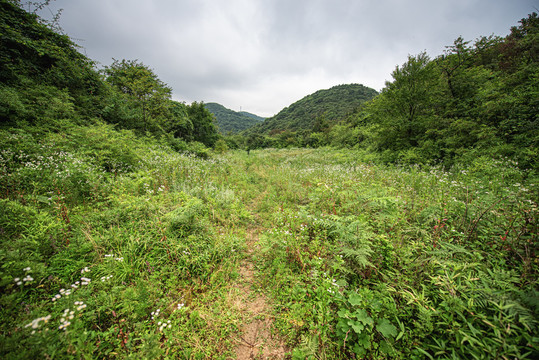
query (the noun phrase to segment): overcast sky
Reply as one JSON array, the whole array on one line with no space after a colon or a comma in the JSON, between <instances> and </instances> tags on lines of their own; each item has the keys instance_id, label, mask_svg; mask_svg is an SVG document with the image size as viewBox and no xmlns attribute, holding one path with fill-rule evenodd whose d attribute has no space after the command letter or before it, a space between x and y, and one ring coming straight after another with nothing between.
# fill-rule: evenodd
<instances>
[{"instance_id":1,"label":"overcast sky","mask_svg":"<svg viewBox=\"0 0 539 360\"><path fill-rule=\"evenodd\" d=\"M415 55L425 50L431 57L436 57L459 36L472 41L483 35L507 35L520 20L539 8L539 0L153 0L56 0L50 7L50 13L62 7L60 24L65 32L83 47L82 51L102 66L111 64L113 59L137 59L154 70L160 79L173 89L173 99L189 103L193 101L216 102L236 111L241 109L262 116L272 116L285 107L311 93L340 84L359 83L381 91L396 66L405 62L408 54Z\"/></svg>"}]
</instances>

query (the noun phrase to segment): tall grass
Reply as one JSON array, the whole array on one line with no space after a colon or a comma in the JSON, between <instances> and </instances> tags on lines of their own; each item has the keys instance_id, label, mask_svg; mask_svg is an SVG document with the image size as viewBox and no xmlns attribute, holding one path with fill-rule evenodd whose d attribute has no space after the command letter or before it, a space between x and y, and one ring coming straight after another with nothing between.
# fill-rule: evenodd
<instances>
[{"instance_id":1,"label":"tall grass","mask_svg":"<svg viewBox=\"0 0 539 360\"><path fill-rule=\"evenodd\" d=\"M193 357L227 357L233 350L230 334L236 331L238 314L230 312L224 296L242 250L241 239L229 229L248 220L249 215L233 190L220 181L222 167L218 160L203 160L188 154L179 154L153 140L140 140L128 132L119 133L107 126L77 128L64 134L34 134L22 131L3 131L0 149L1 192L0 221L2 247L0 251L2 296L0 310L3 358L83 357L92 358L114 357L155 358L164 356Z\"/></svg>"},{"instance_id":2,"label":"tall grass","mask_svg":"<svg viewBox=\"0 0 539 360\"><path fill-rule=\"evenodd\" d=\"M537 200L537 178L533 172L522 172L508 159L478 159L470 167L445 170L437 167L383 166L365 164L351 152L297 150L260 153L258 166L266 167L267 200L274 205L266 213L273 227L263 237L265 252L260 260L265 269L265 280L281 303L278 317L281 330L288 336L297 356L357 357L382 358L533 358L538 354L537 323Z\"/></svg>"},{"instance_id":3,"label":"tall grass","mask_svg":"<svg viewBox=\"0 0 539 360\"><path fill-rule=\"evenodd\" d=\"M247 226L261 227L260 250L254 252L261 284L275 298L274 323L295 358L533 358L538 355L537 322L537 178L532 171L521 171L507 159L477 159L471 166L446 170L438 167L380 166L363 161L359 153L326 149L261 150L215 154L208 158L176 152L158 140L138 138L103 125L73 128L60 133L36 133L29 130L2 130L0 145L0 286L1 356L9 358L232 358L242 318L227 296L245 251L245 237Z\"/></svg>"}]
</instances>

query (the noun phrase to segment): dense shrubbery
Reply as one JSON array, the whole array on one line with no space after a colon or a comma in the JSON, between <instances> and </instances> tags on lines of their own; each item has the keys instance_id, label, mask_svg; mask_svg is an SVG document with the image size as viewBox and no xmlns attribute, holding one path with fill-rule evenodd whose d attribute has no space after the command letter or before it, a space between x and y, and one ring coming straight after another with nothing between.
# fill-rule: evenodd
<instances>
[{"instance_id":1,"label":"dense shrubbery","mask_svg":"<svg viewBox=\"0 0 539 360\"><path fill-rule=\"evenodd\" d=\"M393 81L388 82L379 96L341 126L331 129L330 138L335 139L332 144L338 146L359 146L379 154L381 160L388 162L425 163L442 162L447 165L460 161L467 161L481 155L491 155L508 156L518 161L521 168L537 168L537 150L539 135L537 116L539 112L538 93L539 56L536 44L539 34L539 17L534 13L511 29L511 33L506 38L492 37L481 37L472 45L460 38L441 56L431 60L425 53L412 56L392 73Z\"/></svg>"},{"instance_id":2,"label":"dense shrubbery","mask_svg":"<svg viewBox=\"0 0 539 360\"><path fill-rule=\"evenodd\" d=\"M103 121L114 125L119 129L133 130L139 135L149 135L160 138L168 138L172 143L196 141L211 148L219 137L212 114L199 102L188 105L170 100L171 89L166 86L149 67L138 61L117 60L100 72L95 69L94 63L79 52L77 46L65 35L61 35L39 22L39 18L22 10L15 2L3 0L0 4L1 13L0 18L1 39L0 52L0 114L2 127L24 127L28 125L34 127L33 131L56 131L76 125L96 124Z\"/></svg>"},{"instance_id":3,"label":"dense shrubbery","mask_svg":"<svg viewBox=\"0 0 539 360\"><path fill-rule=\"evenodd\" d=\"M215 319L205 294L212 296L225 286L242 246L238 238L225 230L233 223L235 227L250 218L232 189L209 186L212 178L218 179L227 167L215 160L204 160L188 155L181 155L155 141L137 138L129 131L118 132L107 124L93 127L73 127L68 131L37 138L23 131L3 131L0 147L0 178L1 284L2 295L0 311L2 337L1 356L10 358L123 356L132 353L142 356L159 357L164 351L159 340L163 334L170 334L172 343L168 350L180 356L227 353L232 347L213 342L215 338L227 339L230 332L237 330L230 322L237 313ZM224 298L212 300L211 306L227 306ZM207 321L211 321L211 337L207 337ZM152 314L157 308L161 309L159 317ZM159 321L168 324L163 328Z\"/></svg>"},{"instance_id":4,"label":"dense shrubbery","mask_svg":"<svg viewBox=\"0 0 539 360\"><path fill-rule=\"evenodd\" d=\"M477 159L472 166L447 172L435 167L380 167L357 162L352 153L325 150L317 152L297 150L293 157L290 152L256 153L263 157L258 164L266 169L268 192L265 205L269 229L262 241L265 253L260 260L265 269L264 281L279 300L276 318L280 328L292 339L297 357L324 356L331 358L365 357L370 358L533 358L539 354L539 340L537 336L537 237L537 177L532 173L522 173L511 160Z\"/></svg>"}]
</instances>

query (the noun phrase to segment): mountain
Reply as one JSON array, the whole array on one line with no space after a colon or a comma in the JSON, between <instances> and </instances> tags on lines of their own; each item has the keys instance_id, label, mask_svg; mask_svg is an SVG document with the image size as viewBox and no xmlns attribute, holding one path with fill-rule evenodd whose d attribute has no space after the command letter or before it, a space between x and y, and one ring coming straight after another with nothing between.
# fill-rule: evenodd
<instances>
[{"instance_id":1,"label":"mountain","mask_svg":"<svg viewBox=\"0 0 539 360\"><path fill-rule=\"evenodd\" d=\"M208 103L204 105L209 111L215 115L219 130L223 135L229 132L236 133L245 130L264 121L264 118L247 112L237 112L229 109L217 103Z\"/></svg>"},{"instance_id":2,"label":"mountain","mask_svg":"<svg viewBox=\"0 0 539 360\"><path fill-rule=\"evenodd\" d=\"M360 105L378 95L377 91L359 84L346 84L335 86L329 89L321 90L309 95L287 107L274 116L255 126L249 129L246 133L274 133L286 131L311 130L317 126L336 122L357 110Z\"/></svg>"}]
</instances>

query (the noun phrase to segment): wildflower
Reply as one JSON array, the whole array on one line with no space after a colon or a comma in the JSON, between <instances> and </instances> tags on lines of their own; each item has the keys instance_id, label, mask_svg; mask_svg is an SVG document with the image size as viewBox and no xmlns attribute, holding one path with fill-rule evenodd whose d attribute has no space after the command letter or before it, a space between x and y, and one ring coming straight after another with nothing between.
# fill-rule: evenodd
<instances>
[{"instance_id":1,"label":"wildflower","mask_svg":"<svg viewBox=\"0 0 539 360\"><path fill-rule=\"evenodd\" d=\"M85 268L81 270L81 274L83 274L90 271L88 267L85 267Z\"/></svg>"},{"instance_id":2,"label":"wildflower","mask_svg":"<svg viewBox=\"0 0 539 360\"><path fill-rule=\"evenodd\" d=\"M23 271L28 272L32 271L31 270L31 268L29 267L27 267L23 269Z\"/></svg>"},{"instance_id":3,"label":"wildflower","mask_svg":"<svg viewBox=\"0 0 539 360\"><path fill-rule=\"evenodd\" d=\"M161 309L158 309L150 314L153 316L151 317L153 321L157 316L158 318L160 311L160 310Z\"/></svg>"},{"instance_id":4,"label":"wildflower","mask_svg":"<svg viewBox=\"0 0 539 360\"><path fill-rule=\"evenodd\" d=\"M68 319L70 320L74 318L74 311L69 309L65 309L64 312L63 316Z\"/></svg>"},{"instance_id":5,"label":"wildflower","mask_svg":"<svg viewBox=\"0 0 539 360\"><path fill-rule=\"evenodd\" d=\"M105 276L101 277L100 281L101 280L103 282L113 277L113 275L107 275L109 276Z\"/></svg>"},{"instance_id":6,"label":"wildflower","mask_svg":"<svg viewBox=\"0 0 539 360\"><path fill-rule=\"evenodd\" d=\"M32 322L26 325L25 324L25 328L32 327L32 329L36 329L40 327L40 322L42 322L46 323L50 320L51 316L50 313L49 315L32 320Z\"/></svg>"},{"instance_id":7,"label":"wildflower","mask_svg":"<svg viewBox=\"0 0 539 360\"><path fill-rule=\"evenodd\" d=\"M80 301L76 301L75 300L74 305L77 306L77 311L80 311L87 307L87 305L83 303L85 302Z\"/></svg>"},{"instance_id":8,"label":"wildflower","mask_svg":"<svg viewBox=\"0 0 539 360\"><path fill-rule=\"evenodd\" d=\"M164 322L160 322L158 323L159 327L159 331L163 331L164 329L168 327L169 329L171 326L171 322L169 319L166 323Z\"/></svg>"},{"instance_id":9,"label":"wildflower","mask_svg":"<svg viewBox=\"0 0 539 360\"><path fill-rule=\"evenodd\" d=\"M178 303L177 308L179 310L180 310L185 306L184 303Z\"/></svg>"},{"instance_id":10,"label":"wildflower","mask_svg":"<svg viewBox=\"0 0 539 360\"><path fill-rule=\"evenodd\" d=\"M71 322L68 320L72 320L74 317L74 311L73 311L68 308L64 310L62 318L60 319L61 325L57 328L60 330L66 330L69 325L71 325Z\"/></svg>"},{"instance_id":11,"label":"wildflower","mask_svg":"<svg viewBox=\"0 0 539 360\"><path fill-rule=\"evenodd\" d=\"M23 277L23 282L30 282L34 280L31 276L27 275L24 279Z\"/></svg>"},{"instance_id":12,"label":"wildflower","mask_svg":"<svg viewBox=\"0 0 539 360\"><path fill-rule=\"evenodd\" d=\"M60 330L64 330L65 331L69 325L70 325L72 324L68 321L63 321L61 325L57 328Z\"/></svg>"}]
</instances>

